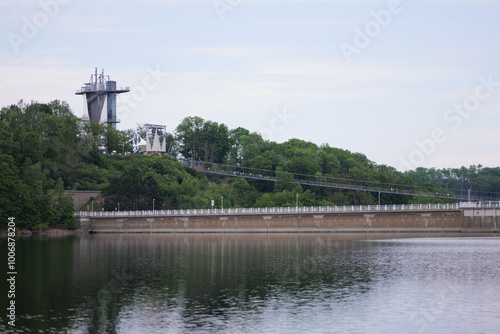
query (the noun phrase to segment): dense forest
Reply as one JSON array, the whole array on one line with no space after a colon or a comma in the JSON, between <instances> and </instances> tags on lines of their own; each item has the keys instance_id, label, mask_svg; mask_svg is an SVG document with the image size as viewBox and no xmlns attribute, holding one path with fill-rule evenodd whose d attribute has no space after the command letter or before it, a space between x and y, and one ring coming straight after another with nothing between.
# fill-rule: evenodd
<instances>
[{"instance_id":1,"label":"dense forest","mask_svg":"<svg viewBox=\"0 0 500 334\"><path fill-rule=\"evenodd\" d=\"M77 224L73 212L84 208L76 208L65 190L98 190L104 193L102 204L95 203L98 210L141 210L152 209L153 198L156 209L209 208L213 199L216 207L220 207L220 199L224 197L224 207L254 207L295 206L298 198L299 206L366 204L378 204L378 194L374 193L304 186L289 182L294 178L332 178L380 185L457 192L470 189L492 195L500 192L500 168L484 168L480 165L453 169L434 169L418 168L413 171L401 172L390 166L376 164L364 155L324 144L320 146L298 139L291 139L283 143L264 140L260 134L251 132L243 128L229 129L226 125L196 117L186 117L166 139L170 156L141 156L134 152L134 147L145 133L143 127L122 131L75 116L65 102L56 100L49 103L23 102L2 108L0 112L0 229L6 229L7 217L16 217L17 227L22 229L43 230L51 227L72 229ZM242 178L200 173L173 157L180 157L241 168L263 174L273 173L281 182L260 181ZM440 202L444 199L415 197L389 193L381 195L381 204ZM106 147L106 154L99 153L101 147Z\"/></svg>"}]
</instances>

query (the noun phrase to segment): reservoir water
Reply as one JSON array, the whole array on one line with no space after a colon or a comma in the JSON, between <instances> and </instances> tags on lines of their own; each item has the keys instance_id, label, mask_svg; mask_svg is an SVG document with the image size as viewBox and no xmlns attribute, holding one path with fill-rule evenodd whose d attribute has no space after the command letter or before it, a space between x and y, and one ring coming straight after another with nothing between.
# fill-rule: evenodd
<instances>
[{"instance_id":1,"label":"reservoir water","mask_svg":"<svg viewBox=\"0 0 500 334\"><path fill-rule=\"evenodd\" d=\"M6 269L1 271L0 333L322 333L498 333L500 326L500 238L491 236L356 234L99 234L60 238L34 237L16 239L16 327L8 325ZM1 261L7 268L7 240L0 237Z\"/></svg>"}]
</instances>

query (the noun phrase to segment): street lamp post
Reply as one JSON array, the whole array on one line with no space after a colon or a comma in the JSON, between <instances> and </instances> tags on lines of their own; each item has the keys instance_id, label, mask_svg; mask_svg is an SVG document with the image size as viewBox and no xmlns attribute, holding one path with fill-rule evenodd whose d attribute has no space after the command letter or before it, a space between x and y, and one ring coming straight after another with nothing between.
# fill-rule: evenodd
<instances>
[{"instance_id":1,"label":"street lamp post","mask_svg":"<svg viewBox=\"0 0 500 334\"><path fill-rule=\"evenodd\" d=\"M296 211L298 211L298 194L296 194Z\"/></svg>"},{"instance_id":2,"label":"street lamp post","mask_svg":"<svg viewBox=\"0 0 500 334\"><path fill-rule=\"evenodd\" d=\"M221 198L221 209L222 211L221 212L223 213L223 195Z\"/></svg>"},{"instance_id":3,"label":"street lamp post","mask_svg":"<svg viewBox=\"0 0 500 334\"><path fill-rule=\"evenodd\" d=\"M153 199L153 215L155 215L155 199Z\"/></svg>"},{"instance_id":4,"label":"street lamp post","mask_svg":"<svg viewBox=\"0 0 500 334\"><path fill-rule=\"evenodd\" d=\"M118 201L117 204L118 208L117 211L120 211L120 206Z\"/></svg>"}]
</instances>

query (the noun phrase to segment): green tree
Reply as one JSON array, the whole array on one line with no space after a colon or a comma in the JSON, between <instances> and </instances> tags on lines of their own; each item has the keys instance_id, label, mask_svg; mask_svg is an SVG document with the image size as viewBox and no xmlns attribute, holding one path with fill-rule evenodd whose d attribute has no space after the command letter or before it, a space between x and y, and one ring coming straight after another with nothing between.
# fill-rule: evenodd
<instances>
[{"instance_id":1,"label":"green tree","mask_svg":"<svg viewBox=\"0 0 500 334\"><path fill-rule=\"evenodd\" d=\"M144 207L148 207L148 204L152 206L154 199L154 209L161 209L163 205L165 196L163 191L157 181L155 174L149 173L144 180L144 198L146 202Z\"/></svg>"},{"instance_id":2,"label":"green tree","mask_svg":"<svg viewBox=\"0 0 500 334\"><path fill-rule=\"evenodd\" d=\"M273 197L271 193L264 193L261 198L257 200L254 206L255 207L273 207L276 205L274 201Z\"/></svg>"},{"instance_id":3,"label":"green tree","mask_svg":"<svg viewBox=\"0 0 500 334\"><path fill-rule=\"evenodd\" d=\"M14 165L14 160L10 155L0 154L0 225L2 229L6 229L7 223L9 217L14 217L19 219L22 211L21 201L22 183L19 174L19 169Z\"/></svg>"},{"instance_id":4,"label":"green tree","mask_svg":"<svg viewBox=\"0 0 500 334\"><path fill-rule=\"evenodd\" d=\"M235 192L235 199L238 204L243 207L250 207L256 199L256 193L255 189L253 189L245 178L240 177L235 180L233 184L233 188Z\"/></svg>"},{"instance_id":5,"label":"green tree","mask_svg":"<svg viewBox=\"0 0 500 334\"><path fill-rule=\"evenodd\" d=\"M266 158L261 155L259 155L250 160L248 166L255 169L262 170L259 172L254 172L256 173L268 174L265 171L272 170L272 161Z\"/></svg>"},{"instance_id":6,"label":"green tree","mask_svg":"<svg viewBox=\"0 0 500 334\"><path fill-rule=\"evenodd\" d=\"M119 154L123 154L126 152L130 152L133 150L131 142L131 138L128 137L126 133L115 129L112 125L107 125L105 133L105 138L104 142L106 147L107 152L110 153L115 152Z\"/></svg>"},{"instance_id":7,"label":"green tree","mask_svg":"<svg viewBox=\"0 0 500 334\"><path fill-rule=\"evenodd\" d=\"M247 166L256 156L262 155L266 148L266 144L261 135L257 133L250 133L242 136L240 140L241 148L241 157L243 161L243 165Z\"/></svg>"},{"instance_id":8,"label":"green tree","mask_svg":"<svg viewBox=\"0 0 500 334\"><path fill-rule=\"evenodd\" d=\"M204 120L200 117L197 116L193 117L188 117L184 118L182 122L177 126L176 131L176 137L179 144L179 151L184 157L188 159L201 160L202 154L202 136Z\"/></svg>"},{"instance_id":9,"label":"green tree","mask_svg":"<svg viewBox=\"0 0 500 334\"><path fill-rule=\"evenodd\" d=\"M248 130L240 127L229 131L229 142L231 146L230 151L229 149L227 161L229 164L236 165L243 163L243 145L242 140L243 136L248 135L250 133Z\"/></svg>"},{"instance_id":10,"label":"green tree","mask_svg":"<svg viewBox=\"0 0 500 334\"><path fill-rule=\"evenodd\" d=\"M115 177L110 180L110 184L106 192L105 210L113 210L118 207L118 203L120 203L120 210L144 210L148 209L146 206L146 202L144 198L144 187L143 178L137 165L132 165L123 172L120 177Z\"/></svg>"},{"instance_id":11,"label":"green tree","mask_svg":"<svg viewBox=\"0 0 500 334\"><path fill-rule=\"evenodd\" d=\"M294 187L293 181L294 177L292 173L282 171L278 171L277 173L276 171L276 180L274 187L274 192L281 192L285 190L287 190L291 191Z\"/></svg>"},{"instance_id":12,"label":"green tree","mask_svg":"<svg viewBox=\"0 0 500 334\"><path fill-rule=\"evenodd\" d=\"M205 121L202 128L201 141L202 146L200 148L204 161L222 163L230 149L229 132L227 126L223 124L219 124L216 122L209 121Z\"/></svg>"},{"instance_id":13,"label":"green tree","mask_svg":"<svg viewBox=\"0 0 500 334\"><path fill-rule=\"evenodd\" d=\"M56 184L55 188L50 193L51 209L47 216L45 219L49 221L49 225L56 225L63 228L71 230L76 228L77 220L74 214L75 210L74 206L73 201L69 195L64 192L63 183L61 179L59 179Z\"/></svg>"}]
</instances>

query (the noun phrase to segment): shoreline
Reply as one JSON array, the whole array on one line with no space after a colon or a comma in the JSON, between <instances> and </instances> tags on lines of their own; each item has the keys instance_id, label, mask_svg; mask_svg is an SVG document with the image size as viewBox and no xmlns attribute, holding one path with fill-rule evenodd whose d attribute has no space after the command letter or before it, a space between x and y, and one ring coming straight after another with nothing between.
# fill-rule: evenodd
<instances>
[{"instance_id":1,"label":"shoreline","mask_svg":"<svg viewBox=\"0 0 500 334\"><path fill-rule=\"evenodd\" d=\"M443 234L460 236L486 234L494 236L499 236L498 232L481 229L416 229L408 228L406 229L347 229L325 230L292 230L272 229L268 230L250 229L237 231L235 230L206 230L202 229L194 230L184 230L144 231L98 231L77 229L75 230L51 229L43 231L32 231L26 230L20 231L16 231L16 237L35 237L39 236L50 237L65 237L72 236L93 235L97 234L102 235L144 235L148 234L155 235L192 235L196 234L207 235L241 234L241 235L256 234L298 234L309 235L313 234L334 235L356 234L360 235L364 234L377 235L400 234L412 235L421 234ZM5 231L0 231L0 238L7 238L9 234Z\"/></svg>"},{"instance_id":2,"label":"shoreline","mask_svg":"<svg viewBox=\"0 0 500 334\"><path fill-rule=\"evenodd\" d=\"M42 231L19 230L15 232L16 237L21 237L44 236L49 236L49 237L53 236L57 237L62 236L72 236L82 234L86 234L89 232L78 229L73 230L59 229L55 229L51 228L53 229L49 229ZM8 231L0 231L0 237L8 237Z\"/></svg>"}]
</instances>

